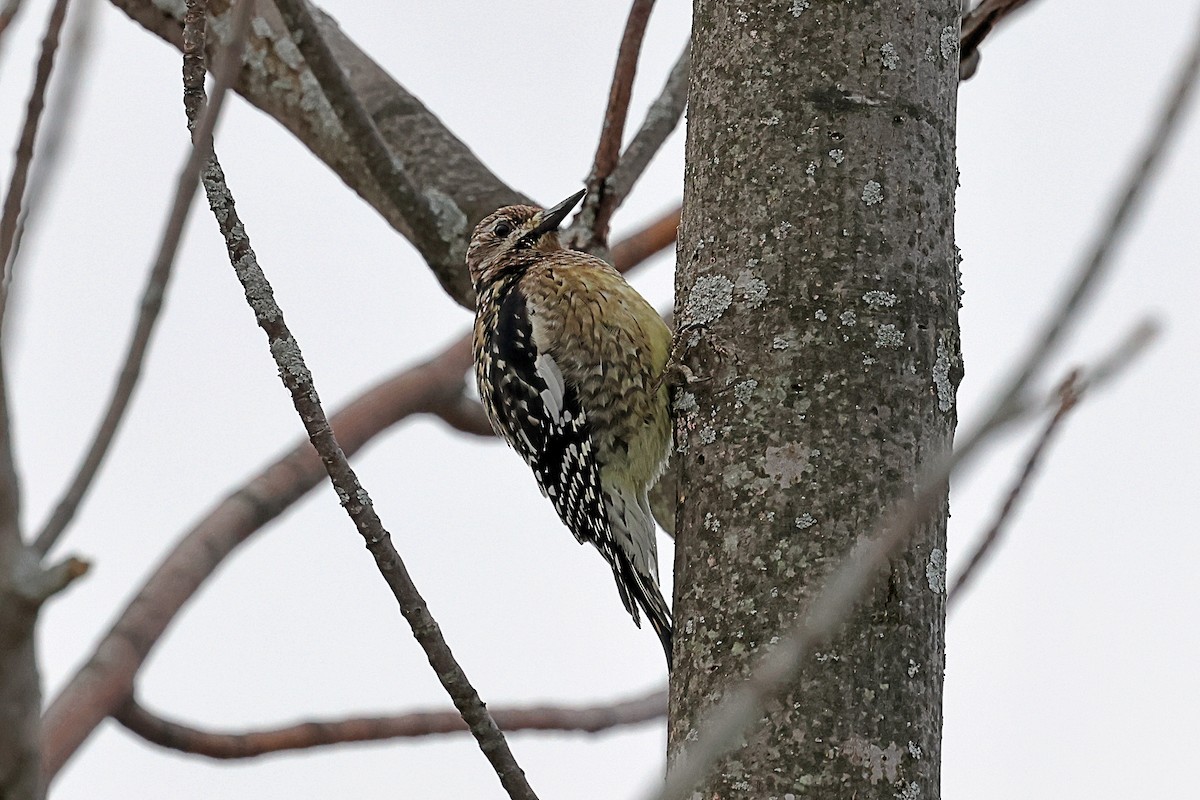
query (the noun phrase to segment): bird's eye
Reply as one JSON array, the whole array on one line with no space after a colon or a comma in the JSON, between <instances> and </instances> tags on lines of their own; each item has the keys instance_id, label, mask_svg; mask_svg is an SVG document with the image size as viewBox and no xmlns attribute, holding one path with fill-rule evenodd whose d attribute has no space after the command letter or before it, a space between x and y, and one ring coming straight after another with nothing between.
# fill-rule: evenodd
<instances>
[{"instance_id":1,"label":"bird's eye","mask_svg":"<svg viewBox=\"0 0 1200 800\"><path fill-rule=\"evenodd\" d=\"M498 238L503 239L509 236L513 231L513 227L509 222L501 221L494 226L493 231L494 235Z\"/></svg>"}]
</instances>

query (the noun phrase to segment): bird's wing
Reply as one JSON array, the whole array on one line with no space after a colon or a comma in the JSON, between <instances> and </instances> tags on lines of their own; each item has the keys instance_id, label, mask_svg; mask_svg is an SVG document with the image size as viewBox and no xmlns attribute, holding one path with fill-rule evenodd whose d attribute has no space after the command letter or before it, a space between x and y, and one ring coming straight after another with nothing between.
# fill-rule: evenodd
<instances>
[{"instance_id":1,"label":"bird's wing","mask_svg":"<svg viewBox=\"0 0 1200 800\"><path fill-rule=\"evenodd\" d=\"M565 382L560 368L549 353L540 353L535 346L526 301L518 286L514 286L501 303L496 328L495 351L504 368L496 367L496 379L489 382L493 392L492 403L506 438L532 468L542 493L550 499L563 522L580 542L589 541L602 549L612 541L603 508L599 468L587 418L576 391Z\"/></svg>"}]
</instances>

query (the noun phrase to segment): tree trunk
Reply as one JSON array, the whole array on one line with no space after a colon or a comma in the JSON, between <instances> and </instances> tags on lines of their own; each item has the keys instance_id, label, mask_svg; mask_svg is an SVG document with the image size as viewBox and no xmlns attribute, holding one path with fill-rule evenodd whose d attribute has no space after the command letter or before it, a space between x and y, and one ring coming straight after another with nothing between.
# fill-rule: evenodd
<instances>
[{"instance_id":1,"label":"tree trunk","mask_svg":"<svg viewBox=\"0 0 1200 800\"><path fill-rule=\"evenodd\" d=\"M954 401L959 374L958 285L953 229L959 0L902 0L896 3L696 1L677 291L690 384L676 397L681 496L677 535L675 618L678 634L670 705L669 748L673 759L695 733L700 717L797 616L859 536L866 535L891 500L910 494L921 468L948 451L956 419ZM761 727L710 773L697 798L938 798L944 632L945 516L924 525L827 650L817 654L784 701L767 710Z\"/></svg>"}]
</instances>

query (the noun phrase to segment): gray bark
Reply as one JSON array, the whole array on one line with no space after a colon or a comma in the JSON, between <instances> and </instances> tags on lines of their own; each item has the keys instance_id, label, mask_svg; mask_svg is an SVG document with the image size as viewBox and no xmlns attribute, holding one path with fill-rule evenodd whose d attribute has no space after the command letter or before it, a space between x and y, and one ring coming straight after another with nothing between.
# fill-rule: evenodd
<instances>
[{"instance_id":1,"label":"gray bark","mask_svg":"<svg viewBox=\"0 0 1200 800\"><path fill-rule=\"evenodd\" d=\"M796 617L826 577L893 499L911 494L919 470L949 449L956 419L954 398L960 367L957 316L959 297L953 230L959 6L958 0L904 0L898 3L748 2L696 0L676 314L683 324L684 362L695 378L678 396L676 439L684 497L677 520L675 620L678 638L670 699L669 750L677 758L705 712ZM697 797L937 798L939 787L944 628L945 507L937 519L924 526L860 605L838 637L810 662L790 695L767 712L760 728L713 770Z\"/></svg>"}]
</instances>

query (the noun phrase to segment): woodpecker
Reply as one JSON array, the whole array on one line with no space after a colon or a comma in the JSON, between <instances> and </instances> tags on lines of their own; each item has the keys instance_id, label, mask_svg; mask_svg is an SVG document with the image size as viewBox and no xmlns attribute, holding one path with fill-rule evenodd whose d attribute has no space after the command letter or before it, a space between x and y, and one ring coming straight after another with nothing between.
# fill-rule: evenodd
<instances>
[{"instance_id":1,"label":"woodpecker","mask_svg":"<svg viewBox=\"0 0 1200 800\"><path fill-rule=\"evenodd\" d=\"M473 344L475 374L482 403L493 428L531 467L541 490L578 541L594 545L612 569L623 605L640 628L640 606L659 638L671 669L672 618L659 587L654 523L647 492L661 474L669 452L671 434L667 390L661 379L671 348L672 334L655 310L615 269L597 257L563 248L557 233L560 223L584 196L585 189L547 210L525 205L502 207L477 224L467 251L467 264L477 297Z\"/></svg>"}]
</instances>

